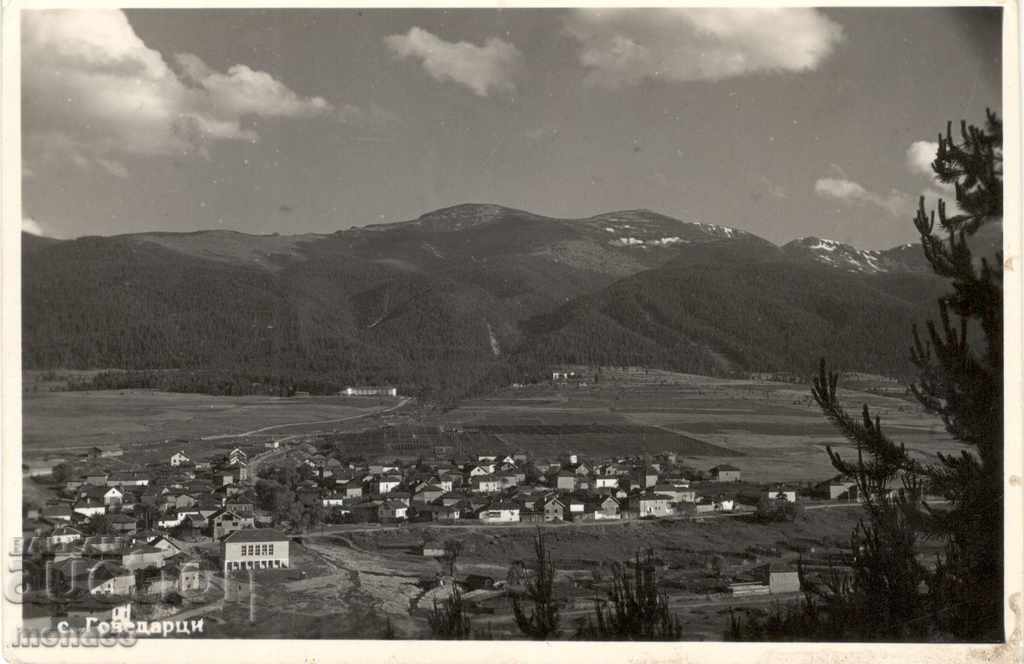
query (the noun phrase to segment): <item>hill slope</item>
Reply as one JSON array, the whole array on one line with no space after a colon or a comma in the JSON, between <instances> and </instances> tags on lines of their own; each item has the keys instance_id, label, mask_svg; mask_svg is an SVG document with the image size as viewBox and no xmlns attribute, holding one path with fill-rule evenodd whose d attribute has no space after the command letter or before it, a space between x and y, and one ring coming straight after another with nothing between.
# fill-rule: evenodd
<instances>
[{"instance_id":1,"label":"hill slope","mask_svg":"<svg viewBox=\"0 0 1024 664\"><path fill-rule=\"evenodd\" d=\"M545 364L575 361L647 365L714 373L805 368L820 355L839 356L851 369L894 370L905 368L906 331L938 293L936 280L911 272L907 261L874 259L881 269L864 271L816 260L814 246L776 246L752 234L720 226L685 222L645 210L619 211L582 219L557 219L493 205L461 205L425 214L411 221L339 231L330 235L257 236L231 232L152 233L48 242L23 241L23 357L25 368L107 368L187 372L174 389L202 389L245 390L253 382L327 389L353 383L393 383L407 391L457 395L526 375L540 375Z\"/></svg>"}]
</instances>

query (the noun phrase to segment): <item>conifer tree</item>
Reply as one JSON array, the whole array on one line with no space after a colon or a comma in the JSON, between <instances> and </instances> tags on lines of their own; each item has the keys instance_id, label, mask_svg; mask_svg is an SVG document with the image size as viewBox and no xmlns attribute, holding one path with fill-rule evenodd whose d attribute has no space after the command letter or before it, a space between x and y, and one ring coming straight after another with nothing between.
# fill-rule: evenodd
<instances>
[{"instance_id":1,"label":"conifer tree","mask_svg":"<svg viewBox=\"0 0 1024 664\"><path fill-rule=\"evenodd\" d=\"M554 585L555 567L546 548L543 536L538 532L535 542L536 564L536 574L527 582L526 594L532 602L534 607L532 612L527 614L517 593L512 595L513 611L517 625L524 635L535 640L548 640L557 638L559 631L559 612L556 598L554 596Z\"/></svg>"},{"instance_id":2,"label":"conifer tree","mask_svg":"<svg viewBox=\"0 0 1024 664\"><path fill-rule=\"evenodd\" d=\"M867 514L851 537L856 558L850 578L826 589L810 585L799 616L791 613L786 621L773 620L774 631L755 621L733 621L727 638L758 638L787 626L786 639L817 632L842 640L921 640L925 639L1002 640L1002 591L1003 355L1001 254L975 257L971 242L986 225L1002 221L1002 123L988 110L984 128L961 122L959 138L954 138L950 124L939 138L933 169L939 182L953 186L958 210L952 214L941 199L935 211L927 213L922 195L915 221L927 259L938 276L949 279L953 290L938 300L939 320L927 322L925 334L913 328L911 357L920 375L911 390L927 411L940 417L949 434L968 448L959 454L939 454L937 463L927 464L913 457L904 445L891 439L865 404L858 419L844 409L838 396L838 373L828 372L823 359L811 392L825 415L856 447L857 459L851 462L829 447L828 453L835 469L855 482ZM943 543L943 553L931 568L918 559L919 545L925 538ZM944 498L947 503L933 507L921 500L925 493Z\"/></svg>"}]
</instances>

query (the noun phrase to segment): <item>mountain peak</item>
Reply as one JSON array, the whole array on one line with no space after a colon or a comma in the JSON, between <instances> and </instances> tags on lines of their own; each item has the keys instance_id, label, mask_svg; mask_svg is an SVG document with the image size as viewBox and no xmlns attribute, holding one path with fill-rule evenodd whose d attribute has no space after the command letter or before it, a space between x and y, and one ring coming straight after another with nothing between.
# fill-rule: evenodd
<instances>
[{"instance_id":1,"label":"mountain peak","mask_svg":"<svg viewBox=\"0 0 1024 664\"><path fill-rule=\"evenodd\" d=\"M494 204L470 203L464 203L425 213L416 219L414 223L430 227L433 231L455 231L487 225L509 217L536 217L536 215L516 209Z\"/></svg>"}]
</instances>

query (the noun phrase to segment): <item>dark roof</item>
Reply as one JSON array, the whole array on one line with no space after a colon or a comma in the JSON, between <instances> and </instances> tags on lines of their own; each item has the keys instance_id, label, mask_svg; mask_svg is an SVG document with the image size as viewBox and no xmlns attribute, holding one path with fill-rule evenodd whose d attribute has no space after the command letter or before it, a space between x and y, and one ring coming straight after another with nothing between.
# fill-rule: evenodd
<instances>
[{"instance_id":1,"label":"dark roof","mask_svg":"<svg viewBox=\"0 0 1024 664\"><path fill-rule=\"evenodd\" d=\"M249 528L234 532L230 536L225 539L225 542L254 542L285 541L289 538L279 530L267 528Z\"/></svg>"},{"instance_id":2,"label":"dark roof","mask_svg":"<svg viewBox=\"0 0 1024 664\"><path fill-rule=\"evenodd\" d=\"M727 464L723 464L714 467L710 470L715 471L740 471L740 469L734 466Z\"/></svg>"}]
</instances>

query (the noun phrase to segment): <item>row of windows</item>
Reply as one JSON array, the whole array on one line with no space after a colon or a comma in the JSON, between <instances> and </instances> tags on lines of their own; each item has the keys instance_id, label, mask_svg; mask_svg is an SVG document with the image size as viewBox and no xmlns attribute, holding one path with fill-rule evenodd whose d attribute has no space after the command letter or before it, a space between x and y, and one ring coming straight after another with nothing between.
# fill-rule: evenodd
<instances>
[{"instance_id":1,"label":"row of windows","mask_svg":"<svg viewBox=\"0 0 1024 664\"><path fill-rule=\"evenodd\" d=\"M246 556L261 556L274 555L274 544L257 544L253 545L241 545L241 555Z\"/></svg>"}]
</instances>

